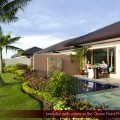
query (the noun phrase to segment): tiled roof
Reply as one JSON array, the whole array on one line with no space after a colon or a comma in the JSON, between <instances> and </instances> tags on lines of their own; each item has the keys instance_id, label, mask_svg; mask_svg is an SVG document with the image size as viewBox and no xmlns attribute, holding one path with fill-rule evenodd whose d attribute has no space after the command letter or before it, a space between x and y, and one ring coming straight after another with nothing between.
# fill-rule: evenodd
<instances>
[{"instance_id":1,"label":"tiled roof","mask_svg":"<svg viewBox=\"0 0 120 120\"><path fill-rule=\"evenodd\" d=\"M36 52L42 50L42 49L37 47L34 47L30 48L26 50L21 54L23 55L32 55Z\"/></svg>"},{"instance_id":2,"label":"tiled roof","mask_svg":"<svg viewBox=\"0 0 120 120\"><path fill-rule=\"evenodd\" d=\"M42 49L37 47L34 47L27 49L23 52L21 52L11 56L11 58L13 58L23 56L31 56L32 55L36 52L42 50Z\"/></svg>"},{"instance_id":3,"label":"tiled roof","mask_svg":"<svg viewBox=\"0 0 120 120\"><path fill-rule=\"evenodd\" d=\"M71 40L65 40L67 41L63 41L61 42L46 48L35 53L37 53L38 54L52 52L57 52L58 51L70 49L72 47L69 47L65 46L66 43L70 41Z\"/></svg>"},{"instance_id":4,"label":"tiled roof","mask_svg":"<svg viewBox=\"0 0 120 120\"><path fill-rule=\"evenodd\" d=\"M120 37L120 21L115 23L105 27L97 30L93 32L87 34L83 36L74 38L69 42L68 42L64 45L69 46L76 46L82 44L88 43L101 41L114 38Z\"/></svg>"},{"instance_id":5,"label":"tiled roof","mask_svg":"<svg viewBox=\"0 0 120 120\"><path fill-rule=\"evenodd\" d=\"M18 57L22 55L22 52L15 54L10 57L13 58Z\"/></svg>"}]
</instances>

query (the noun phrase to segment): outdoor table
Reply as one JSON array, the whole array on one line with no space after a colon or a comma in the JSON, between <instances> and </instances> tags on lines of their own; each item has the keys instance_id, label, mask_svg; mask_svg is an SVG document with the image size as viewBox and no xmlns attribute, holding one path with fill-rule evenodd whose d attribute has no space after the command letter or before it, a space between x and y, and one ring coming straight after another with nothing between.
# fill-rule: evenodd
<instances>
[{"instance_id":1,"label":"outdoor table","mask_svg":"<svg viewBox=\"0 0 120 120\"><path fill-rule=\"evenodd\" d=\"M93 67L94 73L94 79L99 79L99 67Z\"/></svg>"}]
</instances>

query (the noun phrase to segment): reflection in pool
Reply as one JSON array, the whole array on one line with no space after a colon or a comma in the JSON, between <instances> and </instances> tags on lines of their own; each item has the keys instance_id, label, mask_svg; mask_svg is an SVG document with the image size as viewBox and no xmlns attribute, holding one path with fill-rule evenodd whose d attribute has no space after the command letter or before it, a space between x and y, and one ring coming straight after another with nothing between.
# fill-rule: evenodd
<instances>
[{"instance_id":1,"label":"reflection in pool","mask_svg":"<svg viewBox=\"0 0 120 120\"><path fill-rule=\"evenodd\" d=\"M79 79L79 94L90 92L92 92L102 90L111 89L119 87L118 86L110 84L105 84L105 83L88 80L85 80Z\"/></svg>"}]
</instances>

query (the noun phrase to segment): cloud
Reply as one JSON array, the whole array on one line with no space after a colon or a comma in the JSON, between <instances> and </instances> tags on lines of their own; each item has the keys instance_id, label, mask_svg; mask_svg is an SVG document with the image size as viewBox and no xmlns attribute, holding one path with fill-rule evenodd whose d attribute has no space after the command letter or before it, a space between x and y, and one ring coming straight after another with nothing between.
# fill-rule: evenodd
<instances>
[{"instance_id":1,"label":"cloud","mask_svg":"<svg viewBox=\"0 0 120 120\"><path fill-rule=\"evenodd\" d=\"M29 20L25 19L21 19L17 22L12 24L13 28L14 26L17 27L31 27L32 25Z\"/></svg>"},{"instance_id":2,"label":"cloud","mask_svg":"<svg viewBox=\"0 0 120 120\"><path fill-rule=\"evenodd\" d=\"M47 47L51 45L66 39L68 39L86 34L93 31L105 26L111 24L120 20L120 13L119 6L120 2L119 0L113 1L115 0L110 0L108 5L108 0L90 0L86 0L82 1L78 0L58 0L60 1L54 0L33 0L24 10L24 12L19 11L18 15L19 19L20 20L15 23L9 25L2 25L4 29L3 29L6 33L12 30L12 34L14 34L14 36L21 36L25 37L21 39L16 45L21 48L26 49L30 47L37 46L43 48Z\"/></svg>"},{"instance_id":3,"label":"cloud","mask_svg":"<svg viewBox=\"0 0 120 120\"><path fill-rule=\"evenodd\" d=\"M26 49L30 47L36 46L41 48L45 48L49 46L57 43L63 40L61 40L61 39L53 37L54 36L26 36L20 39L18 44L16 43L17 44L13 44L15 45L22 48L22 49Z\"/></svg>"},{"instance_id":4,"label":"cloud","mask_svg":"<svg viewBox=\"0 0 120 120\"><path fill-rule=\"evenodd\" d=\"M45 48L55 44L62 41L61 39L53 37L54 36L24 36L26 37L22 38L17 42L13 44L11 45L13 45L20 48L25 50L26 49L36 46L41 48ZM8 51L8 53L7 55L5 49L3 52L3 57L5 58L9 58L17 52L12 51Z\"/></svg>"},{"instance_id":5,"label":"cloud","mask_svg":"<svg viewBox=\"0 0 120 120\"><path fill-rule=\"evenodd\" d=\"M61 23L57 20L52 18L51 16L47 15L40 15L36 14L30 17L30 21L34 21L33 26L36 26L36 29L40 30L44 30L55 29L53 30L58 29L61 27Z\"/></svg>"}]
</instances>

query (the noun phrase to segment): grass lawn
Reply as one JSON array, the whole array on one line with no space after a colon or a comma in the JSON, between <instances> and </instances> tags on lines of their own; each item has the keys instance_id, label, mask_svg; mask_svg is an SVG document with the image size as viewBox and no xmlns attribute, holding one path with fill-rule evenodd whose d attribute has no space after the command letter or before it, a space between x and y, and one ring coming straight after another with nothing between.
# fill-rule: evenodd
<instances>
[{"instance_id":1,"label":"grass lawn","mask_svg":"<svg viewBox=\"0 0 120 120\"><path fill-rule=\"evenodd\" d=\"M8 84L0 84L0 110L40 110L40 103L36 100L32 98L28 95L22 92L21 89L21 84L23 84L19 81L12 79L14 78L14 74L9 73L9 74L3 73L5 74L1 74L1 77L4 82ZM16 120L16 118L14 119L8 118L10 119L4 119L6 118L2 119L0 117L0 120ZM23 118L21 119L19 118L18 120L23 120ZM27 120L26 118L25 120ZM31 118L30 120L32 120ZM33 120L35 120L34 118Z\"/></svg>"},{"instance_id":2,"label":"grass lawn","mask_svg":"<svg viewBox=\"0 0 120 120\"><path fill-rule=\"evenodd\" d=\"M3 73L2 75L1 73L2 80L6 83L16 83L21 82L16 80L12 78L16 77L15 76L15 74L9 73Z\"/></svg>"}]
</instances>

